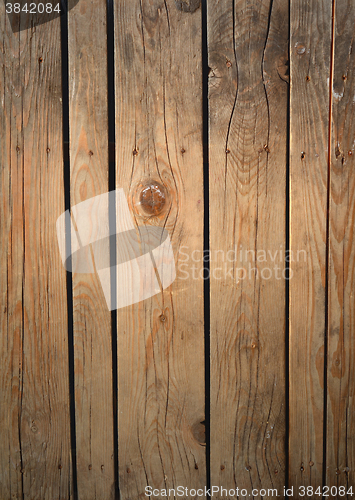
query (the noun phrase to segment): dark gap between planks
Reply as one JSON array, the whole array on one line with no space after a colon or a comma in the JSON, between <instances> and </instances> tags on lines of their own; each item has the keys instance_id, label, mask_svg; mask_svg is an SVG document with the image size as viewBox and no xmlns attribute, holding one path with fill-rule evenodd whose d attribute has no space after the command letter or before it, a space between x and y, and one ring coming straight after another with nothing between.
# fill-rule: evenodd
<instances>
[{"instance_id":1,"label":"dark gap between planks","mask_svg":"<svg viewBox=\"0 0 355 500\"><path fill-rule=\"evenodd\" d=\"M208 91L208 74L209 70L208 63L208 47L207 24L207 0L202 0L201 4L202 14L201 24L202 34L202 108L203 130L203 171L204 221L203 244L204 253L209 250L209 179L209 114ZM210 453L211 448L210 443L210 415L211 411L210 404L210 265L208 260L204 265L204 311L205 365L205 424L206 446L206 485L209 490L211 486Z\"/></svg>"},{"instance_id":2,"label":"dark gap between planks","mask_svg":"<svg viewBox=\"0 0 355 500\"><path fill-rule=\"evenodd\" d=\"M116 173L115 150L115 89L114 56L114 15L113 0L107 0L107 87L108 129L108 136L109 142L108 146L109 166L108 190L113 192L116 188ZM118 438L118 359L117 336L117 310L111 310L111 334L112 356L112 386L113 408L114 466L114 475L115 483L114 496L115 500L120 499L119 486ZM115 297L116 295L117 286L116 259L116 242L115 238L110 238L110 267L111 289ZM110 222L114 225L113 232L111 229L111 234L115 233L116 220L115 215Z\"/></svg>"},{"instance_id":3,"label":"dark gap between planks","mask_svg":"<svg viewBox=\"0 0 355 500\"><path fill-rule=\"evenodd\" d=\"M329 94L328 146L328 166L327 189L326 226L326 248L325 271L325 320L324 343L324 357L323 402L323 462L322 475L323 489L326 485L327 461L327 408L328 396L327 392L328 352L328 332L329 322L328 313L329 291L329 280L330 236L330 210L331 196L330 192L331 162L332 128L333 85L334 77L334 64L335 42L335 0L332 0L331 48L330 59Z\"/></svg>"},{"instance_id":4,"label":"dark gap between planks","mask_svg":"<svg viewBox=\"0 0 355 500\"><path fill-rule=\"evenodd\" d=\"M68 29L67 0L61 0L61 9L63 13L60 18L61 26L62 85L62 122L63 144L64 168L63 176L64 184L65 210L70 210L70 168L69 147L65 145L69 145L69 93L68 70ZM72 274L68 270L66 273L67 293L68 334L68 358L69 380L70 429L71 452L73 483L73 499L78 500L77 473L76 446L76 428L75 405L75 382L74 359L73 311L73 291ZM69 240L66 244L71 248L71 232L66 230Z\"/></svg>"}]
</instances>

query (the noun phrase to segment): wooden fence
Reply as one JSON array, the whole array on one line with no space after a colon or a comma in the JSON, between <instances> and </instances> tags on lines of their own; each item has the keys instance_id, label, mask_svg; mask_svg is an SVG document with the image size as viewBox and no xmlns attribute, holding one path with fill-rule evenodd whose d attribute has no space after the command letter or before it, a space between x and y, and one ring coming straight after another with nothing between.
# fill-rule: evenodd
<instances>
[{"instance_id":1,"label":"wooden fence","mask_svg":"<svg viewBox=\"0 0 355 500\"><path fill-rule=\"evenodd\" d=\"M320 492L336 498L352 498L355 493L355 232L355 53L354 46L355 4L352 0L232 0L126 0L80 0L66 15L13 33L3 1L0 5L1 58L0 283L0 500L98 500L147 498L147 485L157 489L188 488L185 498L210 498L203 488L219 485L229 492L214 491L213 499L234 498L229 490L239 488L237 498L272 498L271 487L284 499L284 487L293 488L293 498L321 498ZM123 188L136 224L166 227L175 253L177 275L173 285L151 298L110 313L97 274L66 273L60 259L55 221L68 207L117 187ZM158 182L165 192L165 201L149 200L147 208L136 202L144 182ZM162 491L150 498L165 498Z\"/></svg>"}]
</instances>

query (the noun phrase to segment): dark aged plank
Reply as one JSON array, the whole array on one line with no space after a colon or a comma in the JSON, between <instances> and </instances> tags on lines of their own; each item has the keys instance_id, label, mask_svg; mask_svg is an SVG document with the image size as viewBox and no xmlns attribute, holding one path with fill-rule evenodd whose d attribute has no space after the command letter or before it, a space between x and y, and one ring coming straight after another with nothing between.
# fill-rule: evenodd
<instances>
[{"instance_id":1,"label":"dark aged plank","mask_svg":"<svg viewBox=\"0 0 355 500\"><path fill-rule=\"evenodd\" d=\"M64 209L62 142L60 20L12 34L3 1L0 5L1 59L0 86L2 91L1 104L1 162L0 175L1 195L0 216L1 254L0 259L1 275L0 400L0 499L48 500L72 498L70 450L66 284L65 271L60 261L56 233L56 220Z\"/></svg>"},{"instance_id":2,"label":"dark aged plank","mask_svg":"<svg viewBox=\"0 0 355 500\"><path fill-rule=\"evenodd\" d=\"M74 273L73 279L75 382L76 435L77 443L78 494L81 500L92 499L94 494L98 500L114 499L114 461L112 379L111 322L110 312L106 303L98 274L84 274ZM106 0L80 0L76 7L69 11L68 19L69 35L69 82L70 128L71 191L71 206L108 191L107 67L106 12ZM75 222L84 224L84 220Z\"/></svg>"},{"instance_id":3,"label":"dark aged plank","mask_svg":"<svg viewBox=\"0 0 355 500\"><path fill-rule=\"evenodd\" d=\"M354 357L355 341L354 273L355 269L354 215L355 211L355 174L354 170L355 140L355 59L354 40L355 4L349 0L337 0L335 4L335 27L334 76L332 86L332 121L330 191L330 232L329 291L328 374L327 448L327 467L326 484L330 486L344 486L347 490L351 485L355 493L355 419L354 395L355 385L355 361Z\"/></svg>"},{"instance_id":4,"label":"dark aged plank","mask_svg":"<svg viewBox=\"0 0 355 500\"><path fill-rule=\"evenodd\" d=\"M132 221L140 225L165 227L169 232L176 258L177 274L175 282L160 294L134 305L118 310L119 424L119 445L120 487L122 499L143 498L146 485L162 488L186 487L196 488L205 486L204 382L203 282L200 277L193 278L191 264L195 264L197 276L202 266L203 230L202 126L201 8L193 9L193 13L180 8L174 0L142 2L138 0L124 0L115 4L116 84L116 141L117 187L123 188L131 207ZM168 194L165 205L159 202L150 210L137 204L140 193L139 183L146 180L158 181ZM186 258L182 251L190 257L186 268L178 269ZM198 262L191 262L191 254L195 249Z\"/></svg>"},{"instance_id":5,"label":"dark aged plank","mask_svg":"<svg viewBox=\"0 0 355 500\"><path fill-rule=\"evenodd\" d=\"M211 266L211 483L228 488L246 489L249 496L253 488L278 488L281 492L285 482L285 281L282 277L285 255L286 162L288 69L287 63L288 43L288 2L284 0L266 1L223 1L216 8L213 2L208 2L210 135L210 238L212 259ZM257 263L252 255L258 255Z\"/></svg>"},{"instance_id":6,"label":"dark aged plank","mask_svg":"<svg viewBox=\"0 0 355 500\"><path fill-rule=\"evenodd\" d=\"M299 0L291 2L291 24L290 57L291 66L290 139L290 247L296 259L290 263L293 276L290 282L290 429L289 442L290 450L289 473L290 483L298 492L298 487L310 485L317 487L322 485L323 446L324 364L326 262L327 210L329 94L332 4L331 0ZM306 263L302 257L297 259L297 251L305 251Z\"/></svg>"}]
</instances>

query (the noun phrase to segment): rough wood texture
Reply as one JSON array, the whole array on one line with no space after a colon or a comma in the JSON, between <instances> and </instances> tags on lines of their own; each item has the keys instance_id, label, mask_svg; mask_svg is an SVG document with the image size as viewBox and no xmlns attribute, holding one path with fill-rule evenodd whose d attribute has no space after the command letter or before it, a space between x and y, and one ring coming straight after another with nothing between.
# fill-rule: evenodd
<instances>
[{"instance_id":1,"label":"rough wood texture","mask_svg":"<svg viewBox=\"0 0 355 500\"><path fill-rule=\"evenodd\" d=\"M111 319L97 272L92 274L73 274L74 345L75 367L75 397L77 453L78 493L81 500L96 498L102 500L114 498L114 464L112 374ZM77 6L70 10L68 17L69 39L69 87L71 186L71 206L108 191L108 152L107 77L106 0L80 0Z\"/></svg>"},{"instance_id":2,"label":"rough wood texture","mask_svg":"<svg viewBox=\"0 0 355 500\"><path fill-rule=\"evenodd\" d=\"M335 8L334 76L332 86L333 93L331 155L330 186L329 275L328 377L327 386L328 390L327 433L326 437L327 449L327 464L326 485L352 487L355 493L355 409L354 405L355 375L355 322L354 283L355 261L354 223L355 203L355 166L354 162L355 150L355 59L354 40L355 6L351 0L336 0Z\"/></svg>"},{"instance_id":3,"label":"rough wood texture","mask_svg":"<svg viewBox=\"0 0 355 500\"><path fill-rule=\"evenodd\" d=\"M285 281L282 277L285 267L286 151L288 72L288 3L284 1L230 1L222 0L217 7L210 1L208 5L208 24L210 128L210 219L211 271L211 483L228 488L245 488L250 495L253 488L283 488L285 480Z\"/></svg>"},{"instance_id":4,"label":"rough wood texture","mask_svg":"<svg viewBox=\"0 0 355 500\"><path fill-rule=\"evenodd\" d=\"M2 90L1 107L1 166L0 173L1 195L0 214L1 254L0 258L1 272L0 291L1 299L0 376L0 499L47 500L72 498L70 448L66 284L65 272L59 257L56 233L56 219L64 209L62 141L60 20L13 34L2 2L0 6L1 58L0 86Z\"/></svg>"},{"instance_id":5,"label":"rough wood texture","mask_svg":"<svg viewBox=\"0 0 355 500\"><path fill-rule=\"evenodd\" d=\"M186 258L181 251L190 255L196 249L202 258L203 234L202 125L201 10L197 9L193 13L180 10L174 0L153 0L149 2L124 0L115 4L116 76L116 137L117 187L124 188L137 224L163 226L169 231L176 257L177 275L175 282L162 293L135 305L118 310L119 439L120 490L122 499L143 498L145 485L150 485L158 488L183 486L196 488L205 486L204 385L203 283L198 274L203 262L197 262L196 279L191 276L191 259L188 263L190 279L178 268ZM139 183L147 179L158 181L168 192L168 201L164 210L158 215L149 216L137 203L139 199Z\"/></svg>"},{"instance_id":6,"label":"rough wood texture","mask_svg":"<svg viewBox=\"0 0 355 500\"><path fill-rule=\"evenodd\" d=\"M291 3L291 28L290 51L291 66L290 139L290 248L295 258L289 263L293 276L290 282L290 431L289 439L290 455L290 484L297 488L301 485L310 485L317 487L322 485L323 445L324 369L325 312L326 296L326 252L327 218L329 87L331 45L332 6L330 0L298 0ZM306 260L297 257L297 251L305 251Z\"/></svg>"}]
</instances>

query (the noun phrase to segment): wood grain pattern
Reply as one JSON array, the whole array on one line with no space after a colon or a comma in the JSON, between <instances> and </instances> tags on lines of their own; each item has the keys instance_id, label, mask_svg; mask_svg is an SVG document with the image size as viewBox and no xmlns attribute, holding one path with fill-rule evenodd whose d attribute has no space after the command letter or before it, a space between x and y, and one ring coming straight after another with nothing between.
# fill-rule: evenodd
<instances>
[{"instance_id":1,"label":"wood grain pattern","mask_svg":"<svg viewBox=\"0 0 355 500\"><path fill-rule=\"evenodd\" d=\"M207 0L209 87L209 106L211 337L211 436L211 483L227 489L246 489L248 498L254 488L277 489L281 498L286 481L299 499L298 486L355 488L355 339L354 291L355 263L354 225L355 213L355 60L354 41L355 7L353 0ZM177 277L172 285L155 296L117 311L119 389L118 414L120 499L146 498L145 486L168 490L180 486L197 490L206 484L203 288L203 199L201 0L119 0L115 6L116 182L130 205L120 226L160 226L169 231L175 256ZM60 19L13 34L3 5L0 1L0 128L0 333L0 500L73 500L74 492L71 468L66 274L57 249L56 221L64 208ZM98 273L73 275L77 481L79 500L112 500L116 498L114 442L111 318ZM107 17L106 0L82 0L68 13L71 206L108 191ZM286 318L285 256L290 262L290 318ZM289 402L287 396L285 331L289 320ZM290 255L286 251L288 206L290 225ZM291 88L288 84L288 51L291 65ZM289 435L284 411L289 404ZM290 182L287 194L288 148Z\"/></svg>"},{"instance_id":2,"label":"wood grain pattern","mask_svg":"<svg viewBox=\"0 0 355 500\"><path fill-rule=\"evenodd\" d=\"M68 368L66 285L65 271L60 261L56 233L56 220L64 209L62 142L60 20L13 34L2 2L0 6L1 58L0 86L2 90L0 118L2 127L0 184L1 188L0 220L1 242L1 283L0 392L0 495L1 499L46 500L71 498L72 487L70 449Z\"/></svg>"},{"instance_id":3,"label":"wood grain pattern","mask_svg":"<svg viewBox=\"0 0 355 500\"><path fill-rule=\"evenodd\" d=\"M198 275L202 265L201 260L196 263L196 279L191 276L191 258L188 263L189 280L180 268L185 253L190 255L195 249L202 258L203 238L202 119L201 9L184 10L173 0L125 0L115 3L116 95L116 157L117 187L123 188L129 201L135 221L139 225L156 225L165 227L169 232L176 258L177 276L175 282L162 293L135 305L118 310L119 428L119 467L121 499L143 498L146 484L158 488L172 488L180 486L196 488L205 486L204 378L203 281ZM159 215L148 216L136 202L140 182L147 179L159 181L169 196L165 208Z\"/></svg>"},{"instance_id":4,"label":"wood grain pattern","mask_svg":"<svg viewBox=\"0 0 355 500\"><path fill-rule=\"evenodd\" d=\"M354 412L355 366L354 362L355 342L355 318L354 289L355 255L354 226L355 200L355 180L354 167L355 145L355 59L354 40L355 6L353 2L346 0L335 0L334 76L332 84L333 91L330 189L329 271L328 348L327 385L328 393L327 430L326 441L327 445L326 482L327 486L344 486L347 490L351 485L355 492L355 429Z\"/></svg>"},{"instance_id":5,"label":"wood grain pattern","mask_svg":"<svg viewBox=\"0 0 355 500\"><path fill-rule=\"evenodd\" d=\"M114 498L114 463L111 323L111 315L106 303L98 274L73 274L74 345L75 369L75 399L76 421L78 490L80 500L91 499L105 500ZM69 90L71 185L71 206L108 191L108 138L106 8L106 1L80 0L77 6L70 10L68 15L69 49Z\"/></svg>"},{"instance_id":6,"label":"wood grain pattern","mask_svg":"<svg viewBox=\"0 0 355 500\"><path fill-rule=\"evenodd\" d=\"M290 50L291 74L290 121L290 247L295 259L289 263L293 276L290 282L290 431L289 439L290 455L290 482L296 489L301 485L311 485L317 487L322 485L323 447L324 371L324 348L325 334L327 207L329 115L329 89L332 19L332 4L330 0L317 1L299 0L291 3L291 27ZM298 252L305 251L306 260L296 257Z\"/></svg>"},{"instance_id":7,"label":"wood grain pattern","mask_svg":"<svg viewBox=\"0 0 355 500\"><path fill-rule=\"evenodd\" d=\"M208 3L210 135L210 231L211 261L211 483L228 488L246 489L250 495L253 488L283 488L285 480L285 247L287 100L288 1L218 1L218 9L212 2Z\"/></svg>"}]
</instances>

